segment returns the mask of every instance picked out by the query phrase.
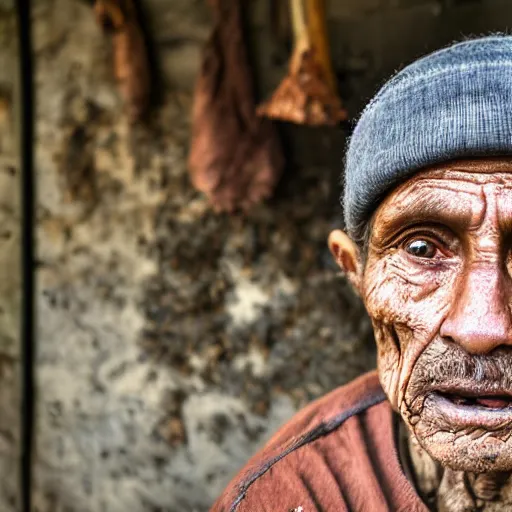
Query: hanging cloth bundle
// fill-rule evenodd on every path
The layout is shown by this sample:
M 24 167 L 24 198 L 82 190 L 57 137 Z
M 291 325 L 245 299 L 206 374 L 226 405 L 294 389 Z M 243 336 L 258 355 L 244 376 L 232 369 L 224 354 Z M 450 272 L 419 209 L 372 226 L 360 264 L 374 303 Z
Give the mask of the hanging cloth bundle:
M 260 118 L 256 115 L 252 79 L 243 35 L 240 0 L 209 0 L 214 16 L 214 28 L 205 49 L 202 65 L 196 87 L 192 116 L 192 138 L 188 164 L 193 185 L 208 196 L 214 208 L 218 211 L 246 210 L 252 205 L 270 196 L 279 177 L 284 163 L 281 148 L 273 126 L 270 121 Z

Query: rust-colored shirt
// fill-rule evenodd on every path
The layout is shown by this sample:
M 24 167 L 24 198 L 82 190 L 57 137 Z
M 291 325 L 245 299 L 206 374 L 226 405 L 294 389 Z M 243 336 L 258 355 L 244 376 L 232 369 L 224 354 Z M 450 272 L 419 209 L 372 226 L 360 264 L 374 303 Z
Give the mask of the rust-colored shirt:
M 237 475 L 214 505 L 210 512 L 382 512 L 386 511 L 413 512 L 424 512 L 428 510 L 403 472 L 396 449 L 392 410 L 379 383 L 376 372 L 371 372 L 330 393 L 301 410 L 293 419 L 280 429 L 261 451 L 251 459 L 244 469 Z

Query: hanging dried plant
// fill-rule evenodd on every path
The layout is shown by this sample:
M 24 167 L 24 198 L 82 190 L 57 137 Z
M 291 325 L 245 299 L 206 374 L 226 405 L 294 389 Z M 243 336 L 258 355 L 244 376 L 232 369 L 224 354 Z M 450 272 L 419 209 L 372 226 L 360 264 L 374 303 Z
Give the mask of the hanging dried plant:
M 347 119 L 347 112 L 343 107 L 337 92 L 335 76 L 332 67 L 327 35 L 325 15 L 325 5 L 324 0 L 290 0 L 290 9 L 294 34 L 294 48 L 289 67 L 288 73 L 270 99 L 258 108 L 259 115 L 300 124 L 316 125 L 333 125 Z
M 113 65 L 115 76 L 119 84 L 120 90 L 125 102 L 129 120 L 133 123 L 140 120 L 145 114 L 149 105 L 151 81 L 150 68 L 148 58 L 147 49 L 133 0 L 96 0 L 94 6 L 96 17 L 99 23 L 107 33 L 112 34 L 113 52 Z

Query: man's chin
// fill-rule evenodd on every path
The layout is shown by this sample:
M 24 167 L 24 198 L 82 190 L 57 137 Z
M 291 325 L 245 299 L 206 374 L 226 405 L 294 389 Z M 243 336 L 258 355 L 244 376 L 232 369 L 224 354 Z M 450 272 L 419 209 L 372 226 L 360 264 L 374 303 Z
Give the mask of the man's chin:
M 425 398 L 421 412 L 412 418 L 404 418 L 420 444 L 433 459 L 452 469 L 473 472 L 512 471 L 512 407 L 485 407 L 472 403 L 457 403 L 437 393 L 431 393 Z
M 454 470 L 476 473 L 495 472 L 505 472 L 512 471 L 512 444 L 508 442 L 504 443 L 494 438 L 473 440 L 470 436 L 465 435 L 461 437 L 457 434 L 443 432 L 428 438 L 423 438 L 421 433 L 415 434 L 420 444 L 433 459 L 437 461 L 443 466 L 448 467 Z

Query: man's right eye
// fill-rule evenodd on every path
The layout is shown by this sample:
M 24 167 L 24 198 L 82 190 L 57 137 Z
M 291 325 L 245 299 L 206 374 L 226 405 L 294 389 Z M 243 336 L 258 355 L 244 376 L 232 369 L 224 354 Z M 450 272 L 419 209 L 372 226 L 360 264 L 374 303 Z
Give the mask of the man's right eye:
M 406 242 L 404 247 L 405 251 L 413 256 L 420 258 L 430 259 L 435 257 L 438 251 L 438 247 L 432 241 L 425 239 L 418 238 Z

